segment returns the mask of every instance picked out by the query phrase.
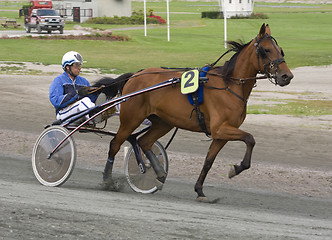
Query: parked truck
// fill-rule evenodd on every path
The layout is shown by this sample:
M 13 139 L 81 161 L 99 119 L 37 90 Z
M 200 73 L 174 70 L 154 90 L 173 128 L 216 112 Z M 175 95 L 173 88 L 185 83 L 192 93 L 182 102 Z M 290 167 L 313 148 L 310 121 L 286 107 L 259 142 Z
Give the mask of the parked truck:
M 25 14 L 25 28 L 27 33 L 31 33 L 31 29 L 36 29 L 40 34 L 44 30 L 50 33 L 53 31 L 59 31 L 62 35 L 65 23 L 64 18 L 59 15 L 53 7 L 51 0 L 31 0 L 26 10 L 22 10 Z

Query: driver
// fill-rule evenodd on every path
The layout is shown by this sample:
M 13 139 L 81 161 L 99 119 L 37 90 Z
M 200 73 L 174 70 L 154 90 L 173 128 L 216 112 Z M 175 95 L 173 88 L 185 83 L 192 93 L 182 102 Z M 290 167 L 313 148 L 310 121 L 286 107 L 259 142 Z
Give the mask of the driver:
M 82 66 L 83 62 L 83 58 L 79 53 L 74 51 L 69 52 L 65 53 L 62 59 L 62 67 L 64 71 L 63 73 L 55 78 L 50 86 L 49 91 L 49 97 L 50 101 L 55 108 L 56 112 L 56 120 L 62 120 L 69 116 L 73 114 L 87 109 L 95 106 L 95 102 L 99 94 L 94 93 L 89 95 L 86 87 L 90 87 L 89 83 L 84 77 L 79 76 Z M 85 117 L 88 118 L 89 114 Z

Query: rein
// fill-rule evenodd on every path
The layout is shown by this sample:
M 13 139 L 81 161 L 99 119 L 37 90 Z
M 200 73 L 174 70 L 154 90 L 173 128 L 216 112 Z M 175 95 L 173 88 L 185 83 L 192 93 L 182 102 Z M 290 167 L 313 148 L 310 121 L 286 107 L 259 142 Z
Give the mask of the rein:
M 253 77 L 245 78 L 240 78 L 230 77 L 230 81 L 231 80 L 239 81 L 239 83 L 236 83 L 237 85 L 245 83 L 247 81 L 252 80 L 256 80 L 265 79 L 269 78 L 265 73 L 264 76 Z M 222 77 L 223 79 L 224 75 L 223 74 L 213 73 L 207 73 L 207 74 L 215 76 Z
M 265 73 L 264 76 L 253 77 L 245 78 L 236 78 L 232 77 L 229 79 L 234 80 L 244 83 L 245 81 L 254 80 L 267 79 L 269 78 Z M 146 72 L 137 74 L 130 77 L 129 79 L 132 78 L 147 74 L 157 74 L 168 73 L 170 72 L 160 71 L 156 71 L 154 72 Z M 173 70 L 174 72 L 178 72 L 179 70 L 184 71 L 196 69 L 198 68 L 176 68 L 164 67 L 160 67 L 163 69 Z M 225 77 L 223 76 L 225 75 L 216 73 L 211 73 L 207 71 L 201 70 L 201 72 L 204 72 L 210 75 L 221 77 Z M 209 65 L 207 66 L 211 66 L 213 65 Z
M 97 92 L 105 87 L 105 85 L 101 85 L 100 87 L 89 87 L 89 94 L 91 94 Z
M 258 61 L 258 67 L 259 65 L 259 57 L 263 58 L 262 59 L 266 58 L 266 55 L 263 48 L 259 46 L 260 42 L 266 38 L 271 40 L 272 44 L 277 51 L 278 53 L 278 58 L 275 60 L 268 59 L 271 60 L 265 64 L 263 59 L 264 72 L 260 71 L 257 73 L 263 74 L 263 76 L 244 78 L 236 78 L 232 77 L 229 79 L 234 80 L 241 82 L 238 84 L 242 84 L 250 80 L 269 79 L 272 83 L 277 84 L 276 80 L 274 82 L 270 79 L 275 79 L 275 74 L 277 72 L 277 68 L 280 63 L 285 62 L 284 55 L 282 49 L 280 55 L 283 57 L 279 58 L 279 52 L 277 48 L 278 44 L 276 40 L 271 36 L 266 34 L 264 37 L 259 40 L 258 40 L 256 36 L 255 41 L 256 53 Z M 177 67 L 179 68 L 164 67 L 160 67 L 163 69 L 171 70 L 175 72 L 180 71 L 186 71 L 196 69 L 198 68 L 191 68 L 187 67 L 183 68 Z M 146 74 L 155 74 L 170 73 L 168 72 L 160 71 L 156 71 L 154 72 L 150 72 L 138 73 L 130 77 L 129 79 L 132 78 L 140 76 Z M 212 68 L 227 54 L 233 51 L 233 49 L 230 49 L 225 52 L 213 63 L 207 65 Z M 214 73 L 208 73 L 210 75 L 218 76 L 223 78 L 224 76 L 225 75 Z M 275 72 L 274 74 L 269 73 L 268 68 L 272 69 L 273 67 Z M 208 71 L 203 71 L 205 70 L 199 69 L 203 72 L 207 73 Z

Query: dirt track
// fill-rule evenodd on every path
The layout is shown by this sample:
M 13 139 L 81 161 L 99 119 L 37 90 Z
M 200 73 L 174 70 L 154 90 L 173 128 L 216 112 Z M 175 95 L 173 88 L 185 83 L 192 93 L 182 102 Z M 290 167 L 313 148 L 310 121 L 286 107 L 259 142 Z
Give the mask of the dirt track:
M 205 192 L 212 199 L 221 198 L 217 204 L 199 204 L 194 201 L 195 196 L 193 186 L 202 165 L 209 143 L 204 135 L 180 131 L 168 152 L 170 160 L 169 178 L 162 192 L 151 195 L 142 195 L 131 192 L 125 184 L 121 192 L 101 192 L 96 187 L 101 178 L 101 171 L 105 161 L 109 139 L 91 135 L 77 135 L 78 154 L 78 163 L 73 175 L 62 188 L 47 188 L 39 185 L 31 172 L 30 161 L 31 150 L 35 140 L 45 125 L 54 119 L 54 113 L 48 101 L 48 87 L 58 70 L 53 68 L 53 76 L 15 75 L 0 75 L 1 106 L 0 135 L 1 160 L 0 179 L 0 239 L 42 239 L 47 238 L 94 239 L 133 239 L 137 238 L 182 239 L 242 239 L 246 237 L 250 239 L 329 239 L 332 234 L 332 200 L 331 116 L 300 118 L 280 116 L 249 115 L 242 128 L 255 136 L 256 142 L 251 169 L 231 180 L 227 179 L 228 164 L 239 163 L 243 156 L 245 146 L 241 143 L 229 143 L 217 159 L 205 185 Z M 331 66 L 324 68 L 302 68 L 294 70 L 295 78 L 292 84 L 284 88 L 276 87 L 266 81 L 259 82 L 249 103 L 259 102 L 268 98 L 286 99 L 290 96 L 300 98 L 332 98 L 332 87 L 328 78 L 331 74 Z M 121 181 L 122 159 L 121 153 L 117 160 L 116 170 Z M 97 77 L 86 76 L 91 81 Z M 168 142 L 168 135 L 161 142 Z

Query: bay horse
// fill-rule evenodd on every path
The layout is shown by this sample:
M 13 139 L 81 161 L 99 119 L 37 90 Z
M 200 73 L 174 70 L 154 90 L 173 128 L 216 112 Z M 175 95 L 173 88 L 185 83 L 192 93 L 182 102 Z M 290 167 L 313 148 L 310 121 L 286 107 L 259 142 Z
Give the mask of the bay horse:
M 205 73 L 209 80 L 203 86 L 203 101 L 199 108 L 204 117 L 204 121 L 206 128 L 206 133 L 211 136 L 212 142 L 207 153 L 203 167 L 194 188 L 197 194 L 197 201 L 209 201 L 203 192 L 203 183 L 218 153 L 228 141 L 243 141 L 246 145 L 246 151 L 243 159 L 239 165 L 230 166 L 229 179 L 250 168 L 253 148 L 255 144 L 254 138 L 251 134 L 239 129 L 246 116 L 247 101 L 252 90 L 256 83 L 258 73 L 264 74 L 264 78 L 268 78 L 279 86 L 285 86 L 289 84 L 293 76 L 284 59 L 282 50 L 272 36 L 269 25 L 263 24 L 257 36 L 251 41 L 245 44 L 232 41 L 227 43 L 235 53 L 221 68 L 211 65 L 211 69 Z M 151 150 L 153 143 L 175 127 L 195 132 L 203 132 L 196 119 L 196 113 L 185 95 L 181 94 L 179 84 L 175 85 L 147 92 L 136 96 L 121 104 L 120 119 L 120 124 L 117 134 L 111 141 L 103 178 L 105 186 L 110 182 L 114 158 L 121 146 L 134 130 L 147 118 L 152 122 L 151 128 L 137 141 L 151 163 L 157 175 L 156 181 L 163 185 L 166 174 Z M 182 72 L 161 68 L 148 68 L 132 75 L 121 88 L 123 95 L 152 86 L 168 79 L 181 76 Z

